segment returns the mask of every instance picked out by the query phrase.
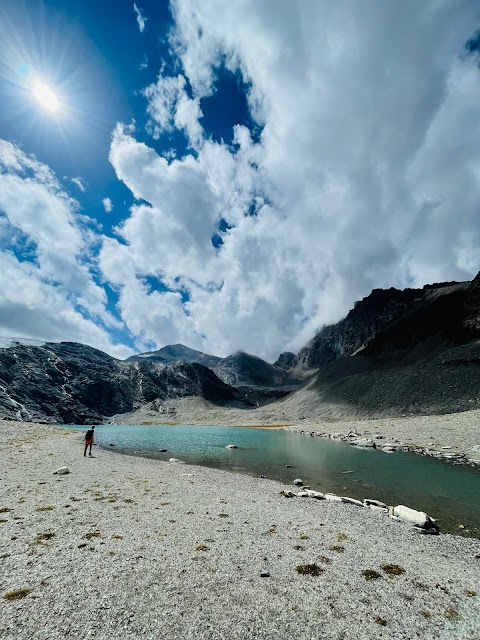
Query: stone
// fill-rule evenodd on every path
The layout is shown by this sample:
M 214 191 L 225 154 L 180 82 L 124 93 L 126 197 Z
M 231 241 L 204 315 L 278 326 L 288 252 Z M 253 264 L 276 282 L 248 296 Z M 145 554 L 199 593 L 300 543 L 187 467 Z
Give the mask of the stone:
M 421 512 L 410 508 L 404 505 L 399 505 L 395 507 L 390 507 L 389 511 L 389 515 L 394 517 L 415 527 L 415 528 L 438 532 L 439 528 L 435 520 L 429 517 L 425 512 Z
M 302 493 L 306 494 L 306 498 L 307 497 L 318 499 L 325 499 L 325 494 L 322 493 L 317 491 L 304 488 L 303 492 Z
M 159 452 L 161 453 L 165 453 L 169 450 L 165 449 L 159 449 Z
M 359 500 L 349 497 L 342 496 L 341 498 L 344 503 L 348 504 L 352 504 L 358 506 L 363 507 L 365 506 L 363 502 Z
M 270 577 L 270 573 L 266 570 L 262 570 L 261 572 L 260 570 L 260 577 Z
M 297 494 L 292 491 L 288 490 L 282 490 L 281 492 L 280 490 L 280 495 L 284 497 L 290 498 L 297 497 Z
M 300 479 L 298 478 L 293 481 L 293 484 L 297 486 L 301 486 L 303 485 L 303 481 Z
M 381 451 L 385 453 L 392 453 L 396 451 L 397 450 L 396 447 L 390 446 L 388 445 L 381 448 Z
M 175 458 L 171 458 L 170 457 L 169 462 L 174 463 L 179 463 L 181 464 L 185 462 L 183 461 Z
M 373 499 L 364 499 L 364 506 L 374 506 L 383 508 L 387 508 L 386 504 L 380 501 Z
M 237 445 L 233 444 L 229 444 L 228 446 L 227 444 L 225 448 L 230 449 L 236 449 L 238 448 Z
M 64 466 L 65 467 L 61 467 L 52 473 L 55 475 L 65 475 L 70 473 L 70 471 L 68 467 Z
M 341 497 L 334 494 L 327 494 L 329 493 L 325 494 L 325 499 L 328 501 L 339 502 L 343 502 L 343 500 Z
M 366 439 L 357 439 L 355 440 L 351 440 L 350 443 L 352 445 L 363 448 L 376 448 L 376 445 L 374 440 Z

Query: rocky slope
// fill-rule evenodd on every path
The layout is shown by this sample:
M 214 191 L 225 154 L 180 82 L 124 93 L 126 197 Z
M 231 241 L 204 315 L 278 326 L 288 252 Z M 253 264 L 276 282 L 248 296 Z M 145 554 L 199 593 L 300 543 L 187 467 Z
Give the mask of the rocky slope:
M 283 388 L 282 395 L 300 383 L 299 377 L 288 371 L 295 354 L 290 354 L 290 358 L 286 360 L 283 353 L 278 362 L 273 365 L 256 356 L 240 351 L 225 358 L 210 355 L 189 348 L 181 344 L 175 345 L 168 345 L 157 351 L 148 352 L 132 356 L 126 361 L 131 362 L 160 362 L 166 364 L 185 362 L 201 364 L 212 369 L 219 378 L 227 384 L 237 387 L 255 388 L 255 394 L 262 396 L 261 389 L 268 390 Z
M 342 407 L 342 414 L 382 415 L 447 413 L 480 408 L 480 366 L 479 275 L 471 282 L 427 286 L 413 294 L 409 305 L 397 309 L 388 321 L 382 310 L 374 335 L 359 348 L 353 341 L 344 352 L 345 356 L 334 358 L 330 352 L 331 360 L 319 368 L 314 380 L 302 390 L 304 404 Z M 354 320 L 358 321 L 356 307 L 349 315 L 349 325 L 342 320 L 343 332 L 335 333 L 331 327 L 328 336 L 345 346 Z M 318 363 L 325 354 L 328 341 L 322 331 L 311 351 L 304 361 Z M 363 330 L 364 336 L 375 323 L 374 318 Z
M 144 362 L 142 361 L 159 362 L 165 364 L 172 364 L 178 362 L 197 363 L 210 368 L 214 367 L 223 359 L 219 357 L 203 353 L 180 344 L 168 345 L 158 350 L 135 355 L 126 360 L 130 362 Z
M 443 283 L 433 285 L 428 285 L 421 289 L 409 289 L 399 290 L 392 288 L 387 290 L 375 289 L 366 297 L 360 301 L 355 303 L 354 307 L 344 319 L 333 325 L 323 327 L 309 343 L 303 347 L 294 361 L 290 360 L 290 365 L 295 368 L 306 369 L 316 369 L 330 363 L 338 358 L 351 355 L 368 342 L 380 331 L 396 318 L 416 304 L 421 308 L 424 298 L 433 293 L 441 291 L 446 288 L 449 292 L 457 290 L 464 290 L 469 283 Z
M 27 420 L 44 420 L 63 423 L 79 423 L 99 421 L 105 416 L 131 411 L 142 404 L 152 402 L 160 409 L 162 402 L 169 399 L 190 396 L 200 396 L 213 403 L 244 406 L 243 395 L 217 378 L 211 370 L 199 364 L 181 363 L 166 365 L 154 362 L 123 362 L 88 346 L 75 343 L 47 343 L 42 346 L 35 346 L 18 344 L 9 348 L 0 349 L 0 417 Z

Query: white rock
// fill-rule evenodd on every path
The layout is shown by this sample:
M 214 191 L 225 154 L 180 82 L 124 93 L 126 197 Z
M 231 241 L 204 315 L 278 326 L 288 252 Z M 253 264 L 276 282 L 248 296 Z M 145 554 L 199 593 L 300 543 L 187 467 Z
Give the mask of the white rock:
M 318 499 L 325 499 L 325 494 L 322 493 L 317 491 L 308 489 L 304 489 L 302 493 L 305 493 L 307 497 Z
M 297 486 L 301 486 L 303 485 L 303 481 L 300 479 L 298 478 L 293 481 L 293 484 Z
M 69 468 L 65 466 L 63 467 L 62 467 L 53 472 L 53 474 L 63 475 L 68 474 L 70 473 Z
M 438 531 L 438 527 L 435 520 L 429 517 L 425 512 L 421 512 L 410 508 L 404 505 L 398 505 L 398 506 L 390 508 L 389 515 L 396 517 L 402 521 L 412 525 L 417 528 L 429 530 L 432 529 Z
M 230 449 L 236 449 L 238 448 L 237 445 L 233 444 L 229 444 L 228 446 L 227 444 L 225 448 Z
M 329 493 L 325 494 L 325 499 L 328 501 L 339 502 L 343 502 L 343 500 L 341 497 L 334 494 L 327 494 Z
M 387 445 L 382 447 L 381 451 L 387 453 L 392 453 L 396 451 L 396 447 L 389 445 Z
M 376 444 L 375 444 L 374 440 L 364 439 L 355 439 L 357 440 L 353 440 L 349 443 L 351 444 L 358 447 L 367 448 L 376 448 Z
M 181 463 L 181 464 L 185 462 L 183 461 L 175 458 L 171 458 L 170 457 L 169 462 L 174 463 Z
M 383 508 L 387 508 L 386 504 L 380 501 L 373 499 L 364 499 L 364 506 L 374 506 Z

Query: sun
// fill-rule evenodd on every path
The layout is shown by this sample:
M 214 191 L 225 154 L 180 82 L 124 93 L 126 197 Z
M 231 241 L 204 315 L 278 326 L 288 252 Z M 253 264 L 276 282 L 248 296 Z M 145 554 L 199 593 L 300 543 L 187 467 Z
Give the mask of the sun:
M 58 112 L 61 108 L 60 100 L 54 90 L 48 85 L 42 81 L 38 80 L 34 83 L 32 91 L 34 96 L 40 105 L 45 109 L 53 113 Z

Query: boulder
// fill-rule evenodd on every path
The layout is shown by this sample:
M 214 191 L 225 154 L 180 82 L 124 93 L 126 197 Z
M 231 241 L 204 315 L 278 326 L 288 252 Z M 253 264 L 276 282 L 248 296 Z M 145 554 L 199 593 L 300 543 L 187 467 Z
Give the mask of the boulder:
M 426 513 L 415 510 L 403 505 L 399 505 L 395 507 L 390 507 L 389 514 L 390 516 L 407 523 L 418 529 L 425 530 L 434 533 L 438 533 L 439 528 L 435 520 L 429 517 Z
M 300 479 L 298 478 L 293 481 L 293 484 L 297 486 L 301 486 L 303 485 L 303 481 Z
M 365 448 L 376 448 L 376 445 L 374 440 L 366 439 L 358 439 L 354 440 L 351 440 L 350 443 L 351 444 L 358 447 Z
M 238 448 L 237 445 L 233 444 L 229 444 L 228 446 L 227 444 L 225 448 L 230 449 L 236 449 Z
M 53 472 L 54 476 L 55 474 L 60 475 L 65 475 L 70 473 L 69 468 L 65 466 L 63 467 L 62 467 Z

